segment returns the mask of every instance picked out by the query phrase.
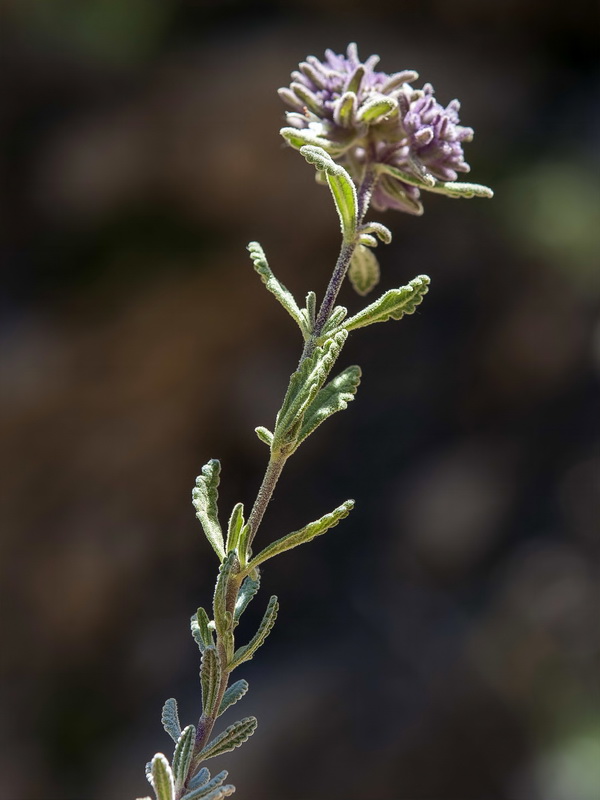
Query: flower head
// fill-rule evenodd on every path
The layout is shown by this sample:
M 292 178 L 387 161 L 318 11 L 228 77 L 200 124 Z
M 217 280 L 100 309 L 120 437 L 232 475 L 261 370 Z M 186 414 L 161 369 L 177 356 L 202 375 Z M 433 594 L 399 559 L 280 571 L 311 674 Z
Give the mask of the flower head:
M 413 69 L 390 74 L 375 70 L 380 58 L 374 55 L 361 63 L 356 45 L 352 42 L 343 56 L 327 50 L 323 61 L 311 55 L 293 72 L 290 86 L 279 90 L 280 96 L 293 110 L 287 114 L 288 126 L 281 132 L 292 146 L 299 147 L 308 144 L 320 146 L 346 168 L 356 182 L 360 181 L 367 166 L 379 166 L 379 173 L 372 199 L 373 205 L 380 210 L 394 208 L 416 214 L 421 214 L 420 189 L 434 188 L 438 181 L 455 181 L 459 172 L 469 172 L 469 166 L 464 159 L 462 143 L 472 139 L 473 129 L 459 125 L 459 102 L 455 99 L 445 108 L 435 99 L 431 83 L 419 90 L 411 84 L 419 78 Z

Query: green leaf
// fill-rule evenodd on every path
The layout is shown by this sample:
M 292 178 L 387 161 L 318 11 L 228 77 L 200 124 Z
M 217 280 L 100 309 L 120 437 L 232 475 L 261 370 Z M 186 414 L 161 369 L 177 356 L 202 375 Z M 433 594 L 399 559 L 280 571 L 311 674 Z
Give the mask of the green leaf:
M 198 645 L 202 652 L 207 647 L 214 645 L 213 633 L 210 627 L 210 621 L 204 608 L 199 607 L 196 614 L 192 615 L 190 622 L 191 632 L 194 639 Z
M 173 757 L 172 766 L 172 770 L 177 787 L 182 787 L 186 780 L 192 758 L 195 742 L 196 730 L 193 725 L 189 725 L 184 730 L 176 745 Z
M 247 693 L 249 686 L 247 680 L 241 679 L 232 684 L 225 692 L 220 706 L 218 712 L 218 716 L 222 715 L 227 709 L 236 703 Z
M 380 270 L 377 258 L 373 252 L 367 247 L 362 244 L 358 244 L 351 258 L 348 275 L 354 289 L 359 295 L 364 296 L 370 292 L 379 281 L 380 277 Z
M 277 596 L 271 596 L 270 600 L 258 630 L 255 635 L 248 644 L 237 649 L 233 655 L 233 659 L 228 665 L 229 672 L 233 670 L 244 662 L 250 660 L 258 649 L 263 644 L 275 623 L 279 607 Z
M 397 320 L 401 319 L 404 315 L 413 313 L 422 301 L 424 296 L 427 292 L 430 281 L 429 277 L 424 274 L 413 279 L 406 286 L 388 291 L 373 303 L 343 323 L 343 328 L 350 331 L 375 323 L 387 321 L 391 318 Z
M 339 326 L 346 317 L 348 312 L 346 307 L 342 306 L 336 306 L 333 310 L 323 328 L 323 335 L 319 338 L 326 340 L 328 334 Z
M 334 119 L 337 125 L 346 128 L 350 128 L 356 126 L 357 96 L 354 91 L 346 91 L 334 105 Z
M 371 234 L 375 234 L 383 243 L 388 244 L 392 242 L 392 233 L 385 225 L 375 222 L 362 224 L 360 228 L 360 233 Z
M 296 439 L 302 422 L 303 415 L 325 382 L 342 348 L 347 336 L 346 331 L 342 329 L 329 338 L 320 346 L 316 347 L 311 356 L 305 359 L 291 376 L 289 386 L 280 411 L 277 416 L 274 434 L 273 449 L 280 449 L 288 454 L 294 451 L 297 445 Z
M 224 800 L 224 798 L 231 796 L 235 791 L 235 786 L 228 784 L 215 789 L 207 794 L 195 792 L 186 795 L 182 800 L 198 800 L 199 797 L 202 800 Z
M 294 148 L 299 150 L 306 145 L 319 147 L 324 150 L 329 154 L 333 156 L 338 156 L 342 154 L 352 142 L 351 140 L 346 144 L 341 144 L 316 135 L 311 129 L 300 129 L 293 127 L 285 127 L 280 130 L 280 133 L 287 142 Z
M 345 92 L 357 93 L 361 83 L 365 74 L 365 66 L 361 64 L 357 66 L 349 79 L 345 88 Z
M 368 247 L 374 248 L 378 246 L 378 241 L 373 235 L 365 233 L 359 233 L 359 244 Z
M 249 739 L 254 732 L 257 726 L 257 721 L 255 717 L 249 717 L 231 725 L 221 734 L 205 747 L 200 754 L 201 760 L 206 760 L 223 754 L 231 751 L 240 746 Z
M 256 271 L 260 276 L 262 281 L 266 287 L 277 299 L 280 303 L 298 324 L 304 337 L 307 338 L 307 333 L 304 319 L 296 302 L 292 294 L 274 275 L 269 267 L 263 250 L 258 242 L 252 242 L 247 246 Z
M 172 738 L 174 742 L 177 742 L 181 735 L 181 728 L 178 713 L 177 701 L 173 698 L 169 698 L 163 706 L 161 719 L 163 727 L 167 734 Z
M 314 291 L 308 291 L 306 298 L 306 305 L 305 307 L 307 319 L 309 323 L 310 331 L 314 328 L 316 316 L 316 295 Z
M 214 621 L 217 632 L 222 636 L 230 631 L 232 622 L 232 615 L 227 609 L 228 592 L 230 588 L 230 578 L 239 571 L 239 562 L 238 557 L 235 551 L 231 551 L 226 555 L 220 568 L 215 587 L 213 602 Z
M 210 778 L 210 772 L 206 767 L 202 767 L 189 781 L 188 786 L 189 789 L 195 789 L 206 784 Z
M 428 174 L 427 178 L 417 176 L 413 174 L 387 164 L 378 164 L 378 170 L 383 173 L 387 174 L 407 184 L 415 186 L 426 191 L 443 194 L 450 197 L 457 198 L 470 198 L 475 197 L 492 198 L 494 194 L 493 190 L 486 186 L 478 184 L 453 181 L 441 181 Z
M 396 112 L 398 108 L 398 102 L 392 97 L 373 93 L 365 101 L 359 109 L 356 116 L 359 123 L 362 122 L 369 124 L 373 124 Z
M 215 647 L 211 646 L 206 648 L 202 655 L 200 671 L 200 676 L 202 695 L 202 702 L 203 714 L 210 717 L 214 717 L 215 705 L 220 688 L 221 672 L 221 665 L 218 653 Z
M 243 512 L 244 508 L 242 503 L 237 503 L 234 507 L 231 514 L 228 525 L 228 532 L 226 544 L 226 548 L 227 552 L 236 551 L 238 550 L 239 537 L 244 524 L 244 517 Z
M 153 757 L 151 764 L 151 773 L 152 785 L 156 794 L 157 800 L 174 800 L 175 796 L 175 789 L 173 775 L 168 761 L 163 754 L 159 753 Z
M 324 171 L 340 218 L 342 233 L 345 241 L 350 241 L 356 233 L 357 221 L 357 198 L 355 185 L 346 170 L 334 161 L 331 157 L 321 146 L 304 145 L 300 150 L 301 154 L 320 171 Z
M 218 517 L 217 505 L 221 466 L 219 460 L 213 459 L 202 468 L 202 474 L 196 478 L 196 485 L 192 492 L 192 502 L 197 511 L 196 516 L 200 520 L 206 536 L 221 561 L 225 555 L 225 551 L 222 532 Z
M 353 400 L 360 382 L 361 374 L 360 366 L 352 366 L 347 368 L 322 388 L 306 411 L 298 437 L 298 445 L 313 432 L 323 421 L 336 412 L 346 409 L 349 402 Z
M 234 622 L 237 623 L 250 602 L 254 597 L 258 591 L 260 584 L 260 575 L 254 580 L 249 574 L 244 580 L 242 584 L 236 601 L 234 613 Z
M 278 554 L 294 548 L 313 539 L 338 524 L 340 520 L 348 516 L 354 505 L 354 500 L 347 500 L 332 512 L 313 522 L 301 529 L 291 533 L 270 544 L 251 561 L 246 569 L 250 570 Z
M 238 550 L 241 566 L 245 567 L 249 553 L 248 548 L 248 541 L 251 530 L 250 526 L 247 522 L 242 528 L 239 535 L 238 546 Z
M 234 787 L 226 787 L 222 786 L 228 775 L 227 771 L 223 770 L 209 781 L 204 783 L 204 785 L 197 787 L 184 796 L 181 800 L 204 800 L 208 797 L 215 797 L 214 791 L 219 788 L 225 789 Z M 225 794 L 216 795 L 216 797 L 225 797 L 233 792 L 229 792 Z
M 262 426 L 255 427 L 255 432 L 260 440 L 266 444 L 267 444 L 270 448 L 273 440 L 273 434 L 269 430 Z

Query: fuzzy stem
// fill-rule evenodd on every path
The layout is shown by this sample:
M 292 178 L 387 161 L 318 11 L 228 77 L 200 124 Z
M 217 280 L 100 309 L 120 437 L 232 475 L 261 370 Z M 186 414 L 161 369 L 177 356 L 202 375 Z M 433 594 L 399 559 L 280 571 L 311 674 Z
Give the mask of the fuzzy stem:
M 273 453 L 270 458 L 264 477 L 248 520 L 250 528 L 250 533 L 248 539 L 248 548 L 249 548 L 259 527 L 267 507 L 272 497 L 275 487 L 287 460 L 287 456 L 277 453 Z M 249 557 L 249 553 L 247 553 L 245 557 Z

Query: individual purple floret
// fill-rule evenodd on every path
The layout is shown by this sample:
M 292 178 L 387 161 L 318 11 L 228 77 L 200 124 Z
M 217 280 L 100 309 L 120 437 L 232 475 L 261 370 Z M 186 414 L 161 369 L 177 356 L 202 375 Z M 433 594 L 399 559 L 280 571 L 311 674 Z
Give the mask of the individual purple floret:
M 459 125 L 459 102 L 455 99 L 445 108 L 435 100 L 431 84 L 415 90 L 411 85 L 419 76 L 414 70 L 389 74 L 375 70 L 380 58 L 374 55 L 361 63 L 355 43 L 348 45 L 346 55 L 339 55 L 327 49 L 323 62 L 311 55 L 293 72 L 290 86 L 279 90 L 280 97 L 294 110 L 286 115 L 289 127 L 282 129 L 282 134 L 293 147 L 299 148 L 307 144 L 320 146 L 347 169 L 357 184 L 361 181 L 367 166 L 388 165 L 402 171 L 408 181 L 379 169 L 372 199 L 373 205 L 380 210 L 393 208 L 416 214 L 422 213 L 418 183 L 423 188 L 435 186 L 435 179 L 455 182 L 458 172 L 469 172 L 469 167 L 464 158 L 462 143 L 473 138 L 473 129 Z

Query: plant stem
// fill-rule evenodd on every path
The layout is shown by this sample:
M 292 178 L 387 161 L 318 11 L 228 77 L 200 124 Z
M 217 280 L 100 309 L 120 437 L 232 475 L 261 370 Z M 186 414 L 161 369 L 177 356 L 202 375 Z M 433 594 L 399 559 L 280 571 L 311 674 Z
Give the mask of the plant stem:
M 287 460 L 287 456 L 273 453 L 271 456 L 261 485 L 248 520 L 250 528 L 250 533 L 248 539 L 248 546 L 250 546 L 259 527 L 267 507 L 272 497 L 275 487 Z
M 319 338 L 332 312 L 340 290 L 349 267 L 352 256 L 358 243 L 358 234 L 351 239 L 343 242 L 337 262 L 318 313 L 313 331 L 310 339 L 306 342 L 300 363 L 313 352 Z M 373 166 L 368 166 L 362 180 L 357 193 L 357 228 L 361 225 L 364 219 L 377 178 L 376 172 Z
M 332 275 L 327 288 L 316 319 L 314 329 L 306 343 L 299 364 L 311 355 L 327 321 L 331 314 L 344 279 L 347 273 L 353 253 L 358 243 L 358 234 L 351 239 L 344 240 Z M 287 456 L 272 454 L 248 521 L 250 526 L 249 544 L 252 542 L 260 525 L 267 507 L 272 497 L 275 487 L 287 460 Z M 368 165 L 365 172 L 357 193 L 357 228 L 362 224 L 377 180 L 377 174 L 373 165 Z
M 352 256 L 358 244 L 359 236 L 357 232 L 352 238 L 344 240 L 331 278 L 317 316 L 312 334 L 306 343 L 300 360 L 300 364 L 312 353 L 332 312 L 341 287 L 349 267 Z M 288 457 L 284 452 L 272 452 L 259 490 L 248 520 L 250 531 L 247 544 L 249 548 L 257 532 Z M 213 712 L 209 715 L 202 714 L 198 723 L 194 751 L 189 772 L 189 777 L 195 773 L 200 763 L 199 758 L 201 751 L 208 743 L 218 715 L 218 711 L 229 681 L 229 671 L 227 667 L 227 655 L 221 636 L 217 633 L 217 647 L 222 667 L 219 690 Z M 368 166 L 357 193 L 357 229 L 363 221 L 377 177 L 375 170 Z M 233 576 L 228 599 L 228 609 L 232 614 L 241 583 Z M 185 794 L 188 780 L 177 794 L 178 798 Z M 248 558 L 249 553 L 243 555 Z

